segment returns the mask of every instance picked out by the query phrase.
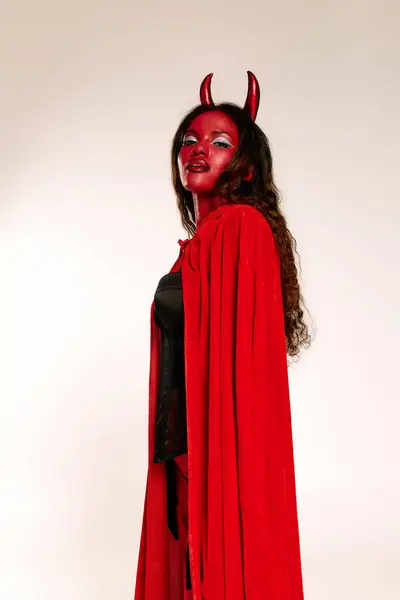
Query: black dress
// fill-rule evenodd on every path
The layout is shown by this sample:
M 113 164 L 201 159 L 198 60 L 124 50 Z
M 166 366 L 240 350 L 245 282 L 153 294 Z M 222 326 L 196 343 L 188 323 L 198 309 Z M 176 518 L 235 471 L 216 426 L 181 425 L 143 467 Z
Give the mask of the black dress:
M 161 363 L 155 430 L 155 444 L 153 462 L 159 463 L 188 452 L 187 451 L 186 409 L 185 386 L 184 357 L 184 317 L 181 272 L 177 272 L 168 274 L 161 278 L 154 296 L 154 314 L 156 322 L 161 330 Z
M 175 539 L 179 539 L 177 522 L 176 465 L 174 458 L 187 452 L 186 403 L 184 351 L 184 317 L 181 272 L 174 272 L 162 277 L 156 289 L 154 300 L 154 314 L 155 320 L 161 331 L 160 366 L 160 375 L 157 402 L 155 429 L 155 441 L 153 463 L 165 462 L 166 468 L 167 492 L 167 509 L 168 527 Z M 186 588 L 191 589 L 189 564 L 187 547 L 186 558 Z

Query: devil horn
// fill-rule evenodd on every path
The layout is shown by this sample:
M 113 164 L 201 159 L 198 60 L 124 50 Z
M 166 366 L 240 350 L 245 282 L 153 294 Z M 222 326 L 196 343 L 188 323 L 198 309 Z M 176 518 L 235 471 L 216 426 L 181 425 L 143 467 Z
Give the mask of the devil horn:
M 246 101 L 244 106 L 244 110 L 248 112 L 253 121 L 256 119 L 260 98 L 260 88 L 256 77 L 251 71 L 247 71 L 248 77 L 248 91 Z
M 200 96 L 201 104 L 211 106 L 215 105 L 214 104 L 211 93 L 211 80 L 213 76 L 213 73 L 209 73 L 204 79 L 201 84 L 200 91 Z

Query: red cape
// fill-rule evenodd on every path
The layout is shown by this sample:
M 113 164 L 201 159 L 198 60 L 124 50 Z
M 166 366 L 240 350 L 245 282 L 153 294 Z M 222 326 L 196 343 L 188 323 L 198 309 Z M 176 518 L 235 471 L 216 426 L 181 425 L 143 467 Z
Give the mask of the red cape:
M 183 243 L 180 256 L 170 271 L 182 269 L 185 333 L 185 351 L 189 484 L 189 552 L 193 600 L 231 600 L 303 600 L 303 593 L 294 470 L 291 420 L 279 259 L 270 227 L 261 213 L 251 206 L 226 204 L 210 213 L 202 223 L 193 238 Z M 148 471 L 143 521 L 134 600 L 176 600 L 180 598 L 181 574 L 178 567 L 176 542 L 167 527 L 165 465 L 152 463 L 159 368 L 159 332 L 151 312 L 151 340 Z

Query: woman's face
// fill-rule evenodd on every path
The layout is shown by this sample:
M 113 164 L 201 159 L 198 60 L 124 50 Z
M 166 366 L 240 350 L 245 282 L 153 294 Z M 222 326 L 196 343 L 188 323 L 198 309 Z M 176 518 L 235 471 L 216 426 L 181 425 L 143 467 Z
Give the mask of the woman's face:
M 178 155 L 178 167 L 181 181 L 184 188 L 197 195 L 206 195 L 212 191 L 218 178 L 232 158 L 238 145 L 239 137 L 236 124 L 224 113 L 218 110 L 203 113 L 194 118 L 184 136 L 182 146 Z

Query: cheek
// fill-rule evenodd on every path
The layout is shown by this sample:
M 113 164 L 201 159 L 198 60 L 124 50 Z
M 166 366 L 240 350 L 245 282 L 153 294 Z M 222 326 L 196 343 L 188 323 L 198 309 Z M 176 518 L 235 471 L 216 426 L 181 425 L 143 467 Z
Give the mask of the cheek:
M 231 150 L 233 151 L 224 150 L 226 151 L 220 151 L 216 153 L 215 154 L 214 159 L 214 163 L 215 171 L 219 174 L 223 172 L 226 167 L 230 162 L 234 154 L 234 149 Z
M 191 150 L 190 146 L 182 146 L 179 152 L 178 157 L 178 161 L 185 164 L 189 159 L 189 155 L 190 157 Z
M 182 151 L 178 154 L 177 161 L 178 169 L 182 183 L 185 178 L 186 180 L 186 171 L 183 167 L 184 164 L 186 164 L 186 161 L 184 156 L 182 156 Z

